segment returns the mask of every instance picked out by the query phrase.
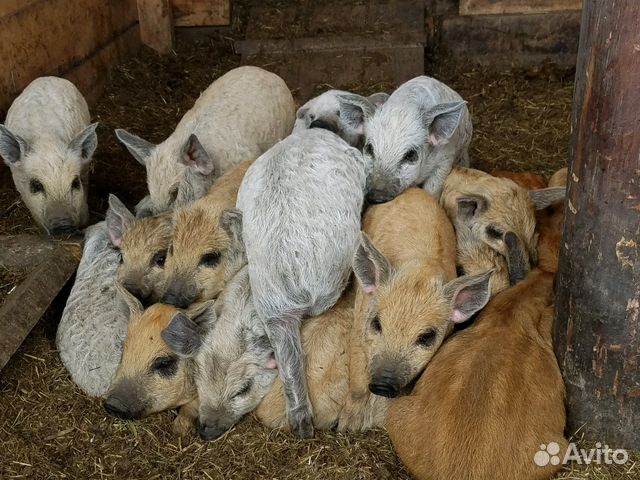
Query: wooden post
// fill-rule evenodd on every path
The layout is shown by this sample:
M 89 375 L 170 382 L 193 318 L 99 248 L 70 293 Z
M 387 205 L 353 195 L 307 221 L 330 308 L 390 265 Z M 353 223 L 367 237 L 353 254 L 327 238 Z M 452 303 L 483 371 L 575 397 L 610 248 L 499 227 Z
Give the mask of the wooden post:
M 174 42 L 174 30 L 172 8 L 172 4 L 171 0 L 137 0 L 138 14 L 139 16 L 141 41 L 148 46 L 161 54 L 167 54 L 172 50 Z
M 640 448 L 640 82 L 640 30 L 637 23 L 640 16 L 640 2 L 636 0 L 601 1 L 584 0 L 572 122 L 571 168 L 569 173 L 564 236 L 557 282 L 557 312 L 555 329 L 556 353 L 567 385 L 568 431 L 573 432 L 581 427 L 589 439 L 617 448 Z

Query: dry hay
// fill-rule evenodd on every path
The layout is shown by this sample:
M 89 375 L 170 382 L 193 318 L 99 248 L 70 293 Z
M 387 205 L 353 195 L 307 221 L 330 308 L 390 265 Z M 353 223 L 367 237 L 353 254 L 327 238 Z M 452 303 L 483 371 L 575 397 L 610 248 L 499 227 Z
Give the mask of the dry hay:
M 0 376 L 0 478 L 56 479 L 60 478 L 79 479 L 109 478 L 118 479 L 341 479 L 406 479 L 410 478 L 393 452 L 387 436 L 381 431 L 345 435 L 319 431 L 314 440 L 300 440 L 280 431 L 270 431 L 251 418 L 246 419 L 220 439 L 210 443 L 203 442 L 194 435 L 180 440 L 169 431 L 174 413 L 168 412 L 135 422 L 119 420 L 106 415 L 99 400 L 86 397 L 69 379 L 54 348 L 55 327 L 63 306 L 62 295 L 20 349 Z M 628 480 L 640 478 L 640 455 L 635 454 L 625 466 L 599 465 L 566 467 L 557 478 L 564 480 Z
M 27 276 L 27 272 L 20 270 L 10 270 L 0 264 L 0 304 L 1 306 L 4 300 Z
M 101 478 L 142 479 L 169 478 L 196 479 L 273 479 L 382 479 L 409 478 L 394 456 L 386 435 L 377 432 L 355 435 L 320 433 L 311 441 L 299 440 L 279 431 L 270 431 L 251 418 L 247 419 L 216 442 L 206 443 L 193 436 L 182 440 L 169 432 L 173 414 L 168 412 L 137 422 L 122 421 L 106 415 L 99 400 L 87 398 L 69 379 L 53 346 L 55 327 L 62 306 L 59 300 L 20 349 L 0 377 L 0 431 L 2 458 L 0 465 L 0 478 L 63 478 L 78 479 Z

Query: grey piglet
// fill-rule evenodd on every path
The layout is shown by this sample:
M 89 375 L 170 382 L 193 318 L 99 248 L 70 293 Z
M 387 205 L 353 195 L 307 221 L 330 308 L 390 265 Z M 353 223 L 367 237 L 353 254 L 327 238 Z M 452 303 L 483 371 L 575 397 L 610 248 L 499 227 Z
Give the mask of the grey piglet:
M 83 253 L 78 269 L 75 281 L 69 296 L 57 330 L 56 343 L 62 362 L 76 384 L 89 395 L 99 397 L 105 395 L 119 363 L 127 331 L 128 309 L 118 293 L 115 285 L 116 271 L 120 261 L 120 253 L 111 244 L 105 221 L 87 228 Z
M 252 292 L 256 310 L 273 347 L 285 393 L 288 417 L 292 432 L 303 437 L 313 436 L 312 413 L 305 379 L 299 327 L 304 318 L 318 315 L 333 306 L 341 294 L 349 275 L 351 259 L 359 238 L 361 212 L 366 184 L 367 169 L 363 155 L 332 132 L 322 129 L 311 129 L 293 133 L 257 159 L 247 172 L 239 190 L 237 206 L 243 213 L 242 234 L 246 250 Z

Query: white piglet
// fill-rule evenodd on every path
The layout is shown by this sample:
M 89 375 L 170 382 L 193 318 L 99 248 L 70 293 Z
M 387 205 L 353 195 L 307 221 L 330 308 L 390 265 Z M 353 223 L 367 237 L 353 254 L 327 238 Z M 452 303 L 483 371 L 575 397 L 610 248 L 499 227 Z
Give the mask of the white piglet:
M 366 167 L 363 155 L 332 132 L 315 128 L 294 133 L 259 157 L 246 173 L 238 194 L 237 207 L 243 212 L 242 235 L 245 245 L 254 304 L 274 351 L 284 389 L 288 418 L 292 431 L 300 437 L 313 436 L 312 413 L 306 384 L 299 326 L 305 317 L 319 315 L 333 306 L 340 296 L 349 275 L 351 259 L 359 240 L 360 220 L 366 185 Z
M 67 80 L 55 77 L 42 77 L 35 80 L 15 99 L 8 112 L 4 125 L 0 125 L 0 155 L 11 170 L 15 186 L 37 224 L 48 233 L 54 235 L 73 233 L 88 222 L 87 192 L 88 184 L 88 168 L 97 145 L 96 124 L 90 124 L 90 115 L 86 101 L 76 87 Z
M 295 115 L 295 105 L 292 95 L 285 83 L 279 76 L 256 67 L 244 66 L 232 70 L 214 81 L 200 96 L 191 109 L 183 117 L 169 137 L 156 146 L 122 129 L 116 130 L 116 135 L 134 157 L 146 167 L 150 199 L 145 204 L 145 209 L 157 214 L 172 209 L 185 180 L 185 168 L 189 168 L 201 175 L 217 177 L 242 161 L 254 159 L 291 132 Z
M 367 199 L 373 203 L 381 203 L 393 199 L 410 186 L 420 186 L 438 199 L 444 180 L 454 164 L 469 165 L 468 148 L 472 133 L 472 126 L 466 103 L 459 94 L 440 81 L 426 76 L 421 76 L 402 84 L 372 116 L 366 116 L 364 125 L 366 142 L 362 150 L 371 161 L 372 169 L 369 180 Z M 371 109 L 364 107 L 365 113 Z
M 312 128 L 323 128 L 334 132 L 352 146 L 361 149 L 364 142 L 364 116 L 373 114 L 376 108 L 383 104 L 389 96 L 383 92 L 376 93 L 368 97 L 363 97 L 357 94 L 339 90 L 329 90 L 311 99 L 298 109 L 293 130 L 295 132 Z M 366 114 L 362 109 L 367 107 Z
M 120 262 L 120 253 L 111 243 L 107 227 L 104 221 L 87 228 L 83 253 L 77 272 L 75 282 L 70 293 L 57 330 L 56 343 L 62 362 L 70 374 L 72 379 L 83 391 L 92 396 L 102 396 L 107 392 L 114 374 L 119 364 L 127 331 L 129 311 L 115 285 L 116 271 Z

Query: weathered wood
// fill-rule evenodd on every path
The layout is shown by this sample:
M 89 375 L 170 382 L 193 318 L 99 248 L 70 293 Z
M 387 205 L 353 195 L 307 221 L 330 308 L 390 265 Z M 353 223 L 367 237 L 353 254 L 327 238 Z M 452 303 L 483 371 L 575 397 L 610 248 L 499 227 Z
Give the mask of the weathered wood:
M 562 66 L 571 67 L 575 65 L 580 29 L 580 12 L 554 13 L 539 15 L 462 16 L 444 18 L 438 22 L 427 23 L 427 27 L 432 29 L 428 34 L 430 47 L 447 52 L 452 60 L 460 62 L 468 61 L 496 66 L 516 66 L 523 67 L 538 64 L 545 60 L 551 60 Z
M 35 3 L 41 0 L 3 0 L 0 3 L 0 17 L 11 14 L 15 13 L 21 9 L 25 8 L 34 3 Z
M 580 10 L 582 6 L 582 0 L 460 0 L 460 15 L 483 15 L 520 14 L 547 13 L 561 11 L 571 11 Z
M 369 2 L 359 5 L 313 2 L 295 5 L 286 8 L 256 7 L 251 10 L 245 37 L 249 40 L 271 40 L 301 38 L 310 38 L 318 40 L 327 37 L 337 37 L 343 35 L 384 35 L 410 33 L 420 33 L 424 31 L 424 6 L 421 0 L 401 0 L 393 2 Z
M 53 244 L 49 253 L 43 251 L 35 268 L 30 272 L 28 277 L 9 294 L 0 308 L 0 369 L 3 368 L 47 309 L 55 297 L 76 270 L 81 254 L 80 244 L 67 243 Z
M 235 42 L 236 51 L 242 54 L 242 63 L 261 66 L 282 76 L 301 102 L 318 93 L 314 91 L 314 85 L 321 84 L 335 88 L 349 88 L 355 85 L 376 85 L 376 88 L 388 89 L 418 75 L 424 74 L 424 4 L 422 0 L 402 0 L 391 2 L 371 2 L 355 5 L 315 2 L 302 3 L 279 9 L 256 7 L 251 9 L 245 41 Z
M 567 386 L 569 432 L 579 428 L 589 438 L 615 448 L 640 448 L 640 282 L 640 140 L 638 114 L 640 107 L 638 80 L 640 76 L 640 30 L 636 21 L 640 16 L 640 3 L 636 0 L 619 0 L 615 2 L 585 0 L 584 4 L 573 110 L 571 156 L 563 245 L 557 281 L 556 351 Z
M 140 37 L 137 23 L 115 38 L 109 43 L 95 52 L 89 57 L 63 76 L 74 83 L 84 95 L 89 105 L 93 105 L 102 94 L 105 88 L 110 82 L 115 67 L 135 55 L 140 46 Z
M 19 235 L 12 235 L 0 236 L 0 266 L 10 270 L 20 269 L 21 270 L 28 270 L 35 266 L 40 264 L 44 258 L 52 255 L 53 251 L 58 248 L 57 244 L 53 242 L 48 238 L 34 235 L 21 234 Z
M 167 54 L 173 49 L 174 41 L 174 30 L 171 0 L 137 0 L 140 33 L 141 41 L 146 45 L 161 54 Z
M 384 48 L 389 49 L 405 47 L 409 48 L 414 46 L 421 47 L 424 41 L 424 33 L 409 33 L 407 34 L 386 34 L 373 37 L 364 35 L 332 36 L 317 38 L 302 38 L 271 40 L 249 40 L 236 42 L 236 52 L 245 55 L 268 54 L 283 54 L 299 52 L 314 52 L 337 51 L 341 52 L 367 49 L 371 50 Z
M 173 10 L 174 26 L 179 27 L 204 26 L 218 26 L 230 24 L 231 4 L 231 0 L 172 0 L 173 6 Z
M 39 0 L 21 4 L 19 8 L 6 10 L 6 14 L 0 17 L 0 57 L 3 62 L 0 72 L 0 114 L 4 111 L 19 92 L 36 77 L 44 75 L 63 75 L 73 70 L 105 48 L 113 41 L 137 24 L 137 11 L 135 2 L 131 0 Z

